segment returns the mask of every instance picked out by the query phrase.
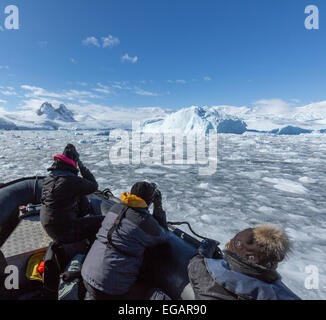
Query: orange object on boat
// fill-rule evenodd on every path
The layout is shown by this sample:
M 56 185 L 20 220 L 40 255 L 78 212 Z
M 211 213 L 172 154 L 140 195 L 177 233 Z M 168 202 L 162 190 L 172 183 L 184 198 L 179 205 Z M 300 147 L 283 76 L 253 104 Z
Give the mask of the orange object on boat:
M 37 269 L 37 271 L 41 274 L 45 273 L 44 272 L 44 261 L 42 261 L 39 265 Z

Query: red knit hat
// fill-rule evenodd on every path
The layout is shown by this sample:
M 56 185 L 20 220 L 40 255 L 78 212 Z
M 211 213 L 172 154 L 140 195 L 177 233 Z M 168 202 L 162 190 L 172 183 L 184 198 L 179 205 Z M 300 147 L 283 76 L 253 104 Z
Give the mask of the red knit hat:
M 58 159 L 59 159 L 75 167 L 76 169 L 77 165 L 73 160 L 72 160 L 64 155 L 58 154 L 54 156 L 54 161 Z

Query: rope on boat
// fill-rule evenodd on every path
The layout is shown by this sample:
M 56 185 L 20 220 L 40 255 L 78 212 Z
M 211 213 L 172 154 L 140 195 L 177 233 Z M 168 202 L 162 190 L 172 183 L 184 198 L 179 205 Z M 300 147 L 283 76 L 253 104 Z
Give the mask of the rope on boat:
M 208 237 L 204 237 L 195 232 L 192 228 L 190 224 L 191 223 L 184 221 L 186 222 L 168 222 L 168 224 L 173 225 L 180 226 L 178 225 L 183 225 L 183 224 L 187 225 L 190 231 L 196 236 L 201 239 L 206 240 L 207 238 Z M 217 242 L 219 246 L 219 244 L 221 243 Z

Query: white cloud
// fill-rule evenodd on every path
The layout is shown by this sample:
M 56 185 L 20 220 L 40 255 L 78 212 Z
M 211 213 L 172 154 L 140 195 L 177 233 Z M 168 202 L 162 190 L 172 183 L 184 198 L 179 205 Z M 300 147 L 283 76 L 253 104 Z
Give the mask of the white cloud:
M 60 93 L 54 92 L 50 92 L 42 88 L 33 86 L 25 85 L 24 85 L 20 87 L 25 90 L 32 92 L 24 95 L 26 96 L 24 97 L 31 98 L 36 98 L 43 97 L 50 98 L 63 99 L 73 101 L 77 101 L 82 98 L 86 97 L 91 98 L 100 98 L 100 97 L 88 91 L 70 90 L 66 90 Z
M 77 64 L 78 63 L 77 60 L 76 60 L 73 58 L 68 59 L 74 64 Z
M 128 61 L 126 62 L 136 63 L 138 61 L 138 57 L 137 56 L 133 57 L 131 57 L 126 53 L 125 55 L 121 57 L 121 61 L 123 62 Z
M 82 119 L 84 115 L 87 116 L 91 115 L 94 120 L 97 119 L 96 122 L 97 124 L 100 120 L 107 121 L 119 121 L 119 123 L 123 120 L 126 124 L 131 121 L 136 120 L 142 121 L 149 118 L 161 117 L 165 115 L 165 111 L 163 109 L 156 107 L 133 108 L 113 107 L 91 103 L 90 104 L 83 106 L 76 104 L 70 104 L 66 106 L 74 112 L 76 120 Z
M 112 89 L 125 90 L 130 90 L 130 92 L 133 88 L 129 85 L 129 81 L 109 81 L 112 83 L 111 86 Z
M 92 89 L 97 92 L 106 94 L 110 94 L 111 92 L 108 86 L 106 86 L 100 83 L 97 83 L 98 87 L 99 88 Z
M 177 79 L 179 80 L 167 80 L 167 82 L 173 84 L 171 83 L 186 84 L 187 82 L 188 81 L 181 79 Z
M 14 88 L 10 86 L 5 87 L 1 86 L 0 87 L 0 92 L 2 95 L 9 96 L 13 96 L 18 94 L 16 93 Z
M 5 100 L 1 100 L 0 98 L 0 103 L 3 104 L 7 103 L 7 101 Z
M 146 96 L 158 96 L 158 94 L 153 92 L 143 90 L 143 89 L 136 87 L 135 88 L 135 92 L 137 95 Z
M 120 44 L 120 40 L 118 38 L 111 35 L 106 36 L 108 37 L 101 37 L 102 43 L 103 44 L 100 44 L 100 40 L 93 36 L 89 37 L 88 37 L 82 41 L 82 44 L 86 46 L 93 46 L 106 48 L 107 47 L 112 47 L 116 46 Z
M 85 100 L 81 99 L 77 101 L 79 102 L 77 103 L 84 104 L 88 104 L 88 105 L 92 103 L 93 102 L 88 101 L 90 100 Z
M 76 82 L 77 85 L 85 87 L 89 85 L 85 82 Z
M 100 45 L 98 39 L 92 36 L 93 37 L 89 37 L 82 41 L 82 44 L 86 46 L 89 46 L 93 45 L 99 47 L 100 47 Z
M 9 90 L 2 90 L 0 91 L 1 93 L 2 94 L 6 96 L 12 96 L 17 95 L 15 91 Z
M 1 66 L 0 64 L 0 70 L 3 69 L 9 70 L 9 66 L 5 65 L 7 66 Z
M 111 35 L 107 36 L 109 37 L 102 37 L 102 39 L 103 45 L 102 43 L 103 48 L 110 47 L 112 47 L 120 44 L 120 40 L 118 38 Z
M 213 79 L 211 77 L 207 76 L 205 76 L 204 79 L 204 81 L 210 81 Z
M 61 95 L 59 94 L 54 93 L 46 91 L 45 89 L 33 86 L 26 85 L 22 85 L 21 88 L 23 89 L 32 92 L 29 94 L 25 94 L 25 97 L 29 97 L 27 98 L 34 97 L 42 97 L 40 96 L 56 98 L 61 98 Z
M 280 99 L 265 99 L 254 102 L 255 108 L 258 113 L 269 114 L 283 114 L 291 112 L 292 108 L 292 104 Z

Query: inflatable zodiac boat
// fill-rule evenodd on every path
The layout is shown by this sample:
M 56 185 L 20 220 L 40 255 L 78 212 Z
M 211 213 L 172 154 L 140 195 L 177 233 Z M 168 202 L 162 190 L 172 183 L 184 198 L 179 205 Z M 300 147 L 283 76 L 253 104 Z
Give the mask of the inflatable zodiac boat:
M 34 299 L 57 299 L 60 275 L 65 269 L 70 260 L 78 254 L 86 254 L 85 244 L 81 243 L 60 246 L 60 248 L 55 248 L 51 239 L 47 236 L 40 223 L 39 214 L 33 214 L 33 210 L 22 215 L 22 208 L 28 204 L 38 206 L 40 202 L 43 181 L 44 177 L 23 178 L 0 186 L 0 258 L 2 265 L 17 266 L 19 273 L 19 287 L 11 291 L 11 298 L 23 300 Z M 188 234 L 169 224 L 169 237 L 168 242 L 152 250 L 146 251 L 143 267 L 137 284 L 138 292 L 134 298 L 138 300 L 146 299 L 146 294 L 150 288 L 161 288 L 172 300 L 193 299 L 193 294 L 190 288 L 187 272 L 187 266 L 190 260 L 196 253 L 200 242 Z M 108 193 L 100 191 L 88 196 L 95 214 L 105 214 L 108 208 L 121 201 Z M 41 279 L 31 277 L 27 274 L 32 257 L 44 256 L 45 266 Z M 58 256 L 63 257 L 59 263 Z

